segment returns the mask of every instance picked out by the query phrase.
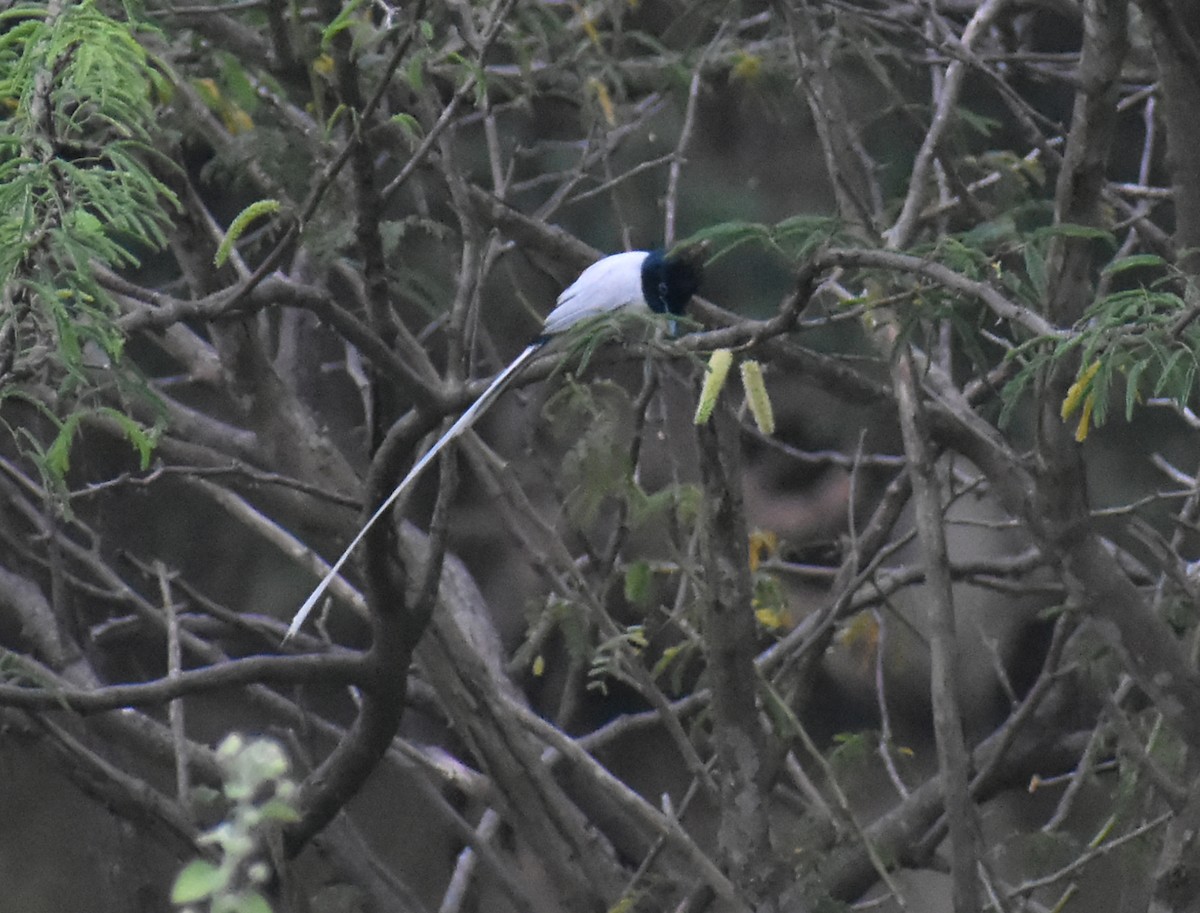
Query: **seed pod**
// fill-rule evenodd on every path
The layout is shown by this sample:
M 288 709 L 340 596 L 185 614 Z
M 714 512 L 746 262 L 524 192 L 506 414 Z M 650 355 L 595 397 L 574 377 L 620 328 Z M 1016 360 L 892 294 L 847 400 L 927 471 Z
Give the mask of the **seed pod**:
M 775 420 L 771 403 L 764 383 L 761 365 L 755 360 L 747 360 L 741 363 L 741 377 L 750 411 L 760 432 L 766 435 L 772 435 L 775 430 Z
M 732 352 L 728 349 L 719 349 L 712 352 L 701 392 L 694 419 L 696 425 L 706 424 L 711 415 L 718 396 L 724 386 L 732 360 Z

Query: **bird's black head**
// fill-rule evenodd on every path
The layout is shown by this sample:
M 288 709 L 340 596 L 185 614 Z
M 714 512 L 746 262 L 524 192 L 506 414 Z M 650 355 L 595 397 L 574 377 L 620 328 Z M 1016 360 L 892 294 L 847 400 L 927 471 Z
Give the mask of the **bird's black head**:
M 677 315 L 683 314 L 691 298 L 698 290 L 702 281 L 703 263 L 707 248 L 704 243 L 677 248 L 669 253 L 659 250 L 651 251 L 642 264 L 641 276 L 643 296 L 653 312 Z

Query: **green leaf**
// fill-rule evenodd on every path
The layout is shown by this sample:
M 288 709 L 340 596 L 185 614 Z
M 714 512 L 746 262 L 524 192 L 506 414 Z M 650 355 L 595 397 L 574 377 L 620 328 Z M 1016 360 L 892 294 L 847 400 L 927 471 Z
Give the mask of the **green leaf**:
M 1027 361 L 1001 390 L 1002 409 L 996 423 L 1000 429 L 1007 429 L 1010 425 L 1017 408 L 1024 401 L 1024 394 L 1037 374 L 1042 359 L 1036 357 Z
M 969 247 L 988 250 L 995 250 L 1001 243 L 1013 240 L 1017 235 L 1017 230 L 1011 216 L 1003 215 L 997 219 L 983 221 L 974 226 L 961 236 L 962 243 Z
M 231 54 L 219 54 L 222 69 L 221 76 L 221 84 L 226 98 L 248 114 L 254 114 L 261 103 L 258 89 L 248 75 L 241 62 Z
M 830 760 L 840 764 L 854 763 L 863 761 L 870 754 L 870 745 L 865 732 L 842 732 L 834 735 L 833 740 L 837 745 L 831 753 Z
M 411 143 L 414 142 L 424 134 L 423 128 L 417 118 L 412 115 L 405 112 L 401 112 L 392 116 L 391 120 L 400 127 Z
M 263 818 L 283 822 L 295 822 L 300 820 L 300 814 L 290 803 L 277 799 L 272 799 L 261 806 L 260 811 Z
M 800 215 L 787 218 L 776 224 L 771 231 L 773 239 L 781 248 L 786 245 L 785 253 L 793 260 L 799 260 L 808 256 L 823 245 L 830 243 L 837 237 L 842 227 L 841 222 L 837 219 L 821 216 Z
M 1106 265 L 1102 271 L 1105 275 L 1114 275 L 1132 269 L 1148 268 L 1159 269 L 1166 268 L 1168 265 L 1162 257 L 1154 254 L 1139 254 L 1120 258 Z
M 140 470 L 145 471 L 149 466 L 149 462 L 157 443 L 157 432 L 149 431 L 140 424 L 125 414 L 110 407 L 100 407 L 99 413 L 107 416 L 117 423 L 139 455 Z
M 1047 288 L 1047 280 L 1045 268 L 1045 254 L 1038 244 L 1026 244 L 1023 251 L 1026 271 L 1031 284 L 1039 299 L 1044 298 Z
M 326 120 L 324 126 L 326 137 L 332 136 L 333 130 L 344 117 L 352 116 L 352 112 L 345 104 L 340 104 L 335 107 Z
M 695 523 L 699 515 L 703 500 L 703 492 L 697 484 L 683 484 L 678 487 L 677 496 L 675 500 L 677 522 L 686 527 Z
M 557 630 L 561 633 L 568 654 L 573 661 L 578 662 L 587 660 L 591 647 L 589 627 L 584 611 L 574 602 L 559 598 L 555 598 L 550 602 L 549 609 L 556 623 Z
M 68 417 L 59 427 L 58 433 L 45 454 L 46 465 L 49 472 L 54 476 L 61 479 L 69 469 L 69 456 L 71 447 L 80 422 L 82 418 L 81 414 L 77 413 Z
M 626 567 L 624 578 L 624 591 L 626 600 L 634 605 L 643 606 L 647 604 L 651 595 L 652 572 L 649 564 L 644 561 L 637 561 Z
M 1141 376 L 1150 364 L 1149 360 L 1142 360 L 1134 363 L 1128 371 L 1126 379 L 1126 404 L 1125 416 L 1127 421 L 1132 419 L 1134 407 L 1140 397 L 1139 388 Z
M 274 199 L 263 199 L 251 204 L 242 210 L 233 220 L 225 236 L 220 243 L 214 257 L 214 265 L 219 268 L 224 265 L 234 245 L 252 222 L 259 218 L 279 211 L 280 207 L 279 201 Z
M 979 134 L 984 137 L 990 137 L 1001 125 L 1000 121 L 977 113 L 965 107 L 959 107 L 958 113 L 964 124 Z
M 333 39 L 341 32 L 352 25 L 354 13 L 363 5 L 364 0 L 350 0 L 342 8 L 334 19 L 326 26 L 321 35 L 321 48 L 326 51 Z
M 1089 389 L 1093 407 L 1092 420 L 1094 427 L 1100 427 L 1106 422 L 1109 396 L 1113 379 L 1113 364 L 1114 358 L 1102 358 L 1099 362 L 1100 367 Z
M 25 5 L 6 9 L 0 12 L 0 24 L 10 19 L 23 19 L 40 20 L 45 19 L 48 14 L 46 9 Z M 28 23 L 37 26 L 38 22 Z
M 651 670 L 651 674 L 652 678 L 656 679 L 673 664 L 683 651 L 685 651 L 690 645 L 686 643 L 681 643 L 666 648 Z
M 673 486 L 668 486 L 652 494 L 648 494 L 634 482 L 630 485 L 628 496 L 628 523 L 632 530 L 639 530 L 650 522 L 664 519 L 674 506 L 678 490 Z
M 1092 226 L 1073 223 L 1060 223 L 1055 225 L 1043 227 L 1034 231 L 1034 237 L 1041 238 L 1049 236 L 1053 236 L 1080 239 L 1086 239 L 1103 240 L 1115 247 L 1116 243 L 1115 238 L 1110 231 Z
M 266 900 L 257 892 L 247 892 L 237 896 L 230 908 L 230 913 L 272 913 L 272 909 Z
M 691 245 L 706 241 L 712 245 L 714 252 L 709 259 L 709 264 L 744 244 L 754 241 L 768 242 L 772 232 L 765 224 L 742 221 L 729 221 L 710 226 L 695 232 L 676 246 Z
M 187 864 L 177 877 L 171 891 L 171 901 L 176 904 L 190 903 L 211 897 L 227 886 L 229 881 L 229 874 L 207 860 L 197 859 Z
M 1155 385 L 1153 395 L 1157 396 L 1166 391 L 1168 396 L 1175 398 L 1174 375 L 1182 359 L 1186 354 L 1184 350 L 1180 349 L 1175 351 L 1168 357 L 1163 365 L 1158 381 Z
M 782 740 L 789 741 L 795 738 L 801 731 L 799 722 L 788 703 L 770 682 L 759 672 L 758 689 L 761 702 L 774 731 Z
M 1192 353 L 1188 352 L 1188 359 L 1183 378 L 1179 385 L 1174 398 L 1180 407 L 1186 406 L 1189 396 L 1194 388 L 1198 365 L 1196 360 Z
M 413 91 L 418 93 L 422 91 L 424 86 L 424 71 L 426 60 L 426 56 L 420 49 L 413 54 L 406 67 L 406 80 Z

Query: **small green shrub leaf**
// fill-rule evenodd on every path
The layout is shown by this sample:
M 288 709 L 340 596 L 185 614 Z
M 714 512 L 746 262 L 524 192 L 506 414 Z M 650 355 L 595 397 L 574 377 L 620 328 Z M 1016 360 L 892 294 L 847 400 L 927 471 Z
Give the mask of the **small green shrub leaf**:
M 631 564 L 626 568 L 624 584 L 625 597 L 628 602 L 640 606 L 646 604 L 650 598 L 652 577 L 650 565 L 644 561 L 639 561 Z
M 228 880 L 228 875 L 215 865 L 205 860 L 197 859 L 189 863 L 178 875 L 172 888 L 171 901 L 176 904 L 192 903 L 213 896 L 225 886 Z
M 273 199 L 264 199 L 251 204 L 241 211 L 233 220 L 225 236 L 222 240 L 214 256 L 214 265 L 220 267 L 225 264 L 234 246 L 252 222 L 266 215 L 278 212 L 280 208 L 280 201 Z
M 239 896 L 231 907 L 237 913 L 272 913 L 271 907 L 262 895 L 256 892 L 248 892 Z

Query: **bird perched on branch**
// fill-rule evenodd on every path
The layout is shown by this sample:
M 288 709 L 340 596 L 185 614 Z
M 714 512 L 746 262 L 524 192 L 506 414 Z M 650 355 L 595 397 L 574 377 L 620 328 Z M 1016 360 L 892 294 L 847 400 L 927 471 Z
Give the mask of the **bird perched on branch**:
M 585 319 L 627 309 L 681 316 L 701 283 L 703 260 L 709 245 L 702 243 L 681 246 L 671 251 L 632 251 L 607 256 L 589 266 L 558 298 L 557 305 L 546 318 L 540 335 L 501 371 L 484 391 L 416 463 L 362 527 L 294 616 L 284 640 L 294 635 L 367 532 L 414 482 L 446 445 L 471 427 L 492 404 L 536 354 L 558 336 Z

